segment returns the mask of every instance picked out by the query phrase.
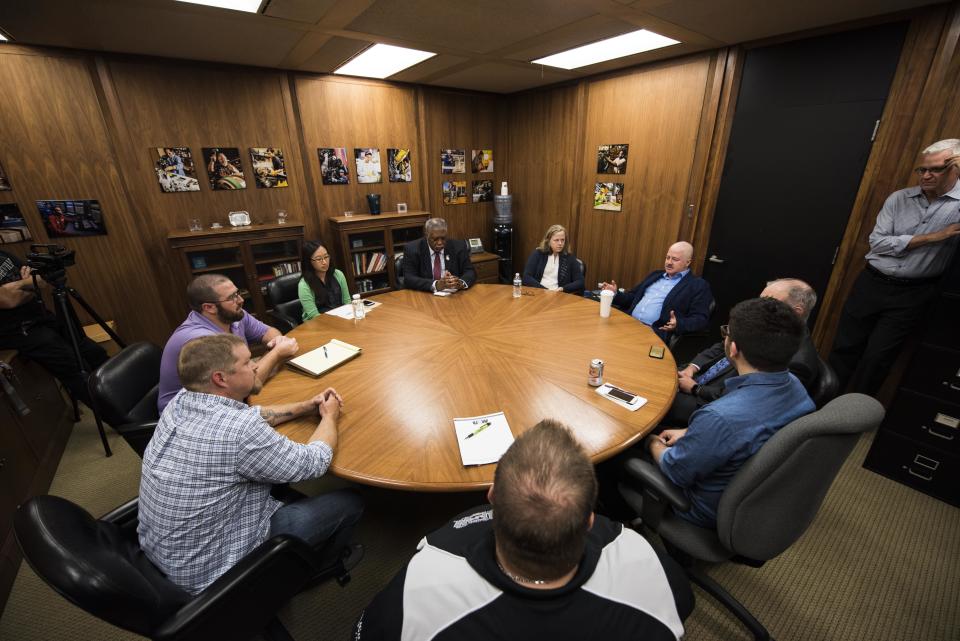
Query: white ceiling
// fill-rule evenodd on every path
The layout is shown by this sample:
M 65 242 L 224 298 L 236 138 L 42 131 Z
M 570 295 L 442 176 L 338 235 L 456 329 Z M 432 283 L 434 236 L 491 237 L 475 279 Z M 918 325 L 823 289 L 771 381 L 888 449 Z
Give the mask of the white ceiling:
M 169 57 L 328 73 L 374 41 L 437 52 L 437 56 L 392 77 L 396 80 L 501 93 L 508 93 L 675 56 L 933 4 L 931 0 L 303 0 L 263 0 L 260 14 L 241 13 L 168 0 L 1 0 L 0 28 L 19 43 Z M 681 41 L 680 45 L 569 71 L 529 64 L 529 60 L 644 27 Z

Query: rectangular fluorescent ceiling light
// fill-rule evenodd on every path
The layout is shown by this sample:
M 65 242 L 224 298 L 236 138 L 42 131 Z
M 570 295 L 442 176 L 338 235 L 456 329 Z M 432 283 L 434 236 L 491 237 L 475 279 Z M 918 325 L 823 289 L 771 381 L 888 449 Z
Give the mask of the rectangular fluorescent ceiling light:
M 533 63 L 568 69 L 574 69 L 651 50 L 678 44 L 678 41 L 644 29 L 603 40 L 531 61 Z
M 358 76 L 383 79 L 402 71 L 438 54 L 435 53 L 384 44 L 375 44 L 362 52 L 334 71 L 335 74 Z
M 8 41 L 8 39 L 6 35 L 1 31 L 0 32 L 0 42 L 4 42 Z
M 183 2 L 239 11 L 254 13 L 258 13 L 262 0 L 177 0 Z

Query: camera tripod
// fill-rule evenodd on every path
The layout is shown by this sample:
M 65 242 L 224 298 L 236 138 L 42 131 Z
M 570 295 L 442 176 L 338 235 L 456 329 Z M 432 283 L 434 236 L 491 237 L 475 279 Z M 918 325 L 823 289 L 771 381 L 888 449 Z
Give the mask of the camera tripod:
M 126 345 L 76 289 L 66 285 L 66 277 L 64 271 L 58 271 L 53 274 L 45 276 L 44 280 L 53 287 L 52 297 L 54 302 L 54 309 L 57 320 L 66 329 L 77 365 L 78 370 L 86 381 L 91 372 L 87 368 L 80 350 L 80 340 L 82 328 L 69 298 L 74 299 L 116 343 L 122 349 Z M 91 398 L 91 406 L 106 456 L 112 456 L 112 452 L 107 441 L 105 431 L 95 402 Z M 79 420 L 78 400 L 71 395 L 73 405 L 75 420 Z M 36 286 L 36 272 L 34 272 L 35 290 L 40 291 Z

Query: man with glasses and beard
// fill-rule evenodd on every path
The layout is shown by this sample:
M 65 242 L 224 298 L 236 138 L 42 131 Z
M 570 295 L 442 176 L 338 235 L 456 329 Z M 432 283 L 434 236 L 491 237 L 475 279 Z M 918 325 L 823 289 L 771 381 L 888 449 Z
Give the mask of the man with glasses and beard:
M 937 282 L 950 265 L 960 241 L 960 192 L 958 160 L 960 156 L 960 139 L 946 139 L 934 143 L 921 152 L 915 172 L 919 177 L 919 185 L 893 192 L 884 203 L 870 237 L 865 268 L 858 277 L 844 306 L 829 361 L 841 382 L 841 389 L 873 395 L 879 390 L 906 337 L 915 331 L 938 292 Z
M 218 274 L 205 274 L 195 278 L 187 288 L 188 301 L 192 310 L 184 321 L 173 333 L 164 348 L 161 362 L 158 405 L 160 413 L 182 387 L 177 370 L 178 357 L 184 344 L 197 337 L 221 333 L 230 333 L 246 340 L 248 344 L 259 342 L 265 344 L 268 350 L 260 359 L 258 366 L 259 381 L 267 381 L 282 363 L 298 352 L 298 345 L 296 339 L 284 337 L 278 329 L 267 325 L 243 311 L 244 300 L 235 284 L 228 277 Z

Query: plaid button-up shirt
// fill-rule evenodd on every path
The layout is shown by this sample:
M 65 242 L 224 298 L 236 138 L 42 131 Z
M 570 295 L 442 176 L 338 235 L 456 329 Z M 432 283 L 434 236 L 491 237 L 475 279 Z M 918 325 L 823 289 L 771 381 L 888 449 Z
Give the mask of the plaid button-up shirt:
M 327 471 L 334 452 L 320 440 L 303 446 L 277 433 L 260 415 L 260 409 L 224 397 L 181 390 L 168 405 L 144 454 L 140 490 L 138 535 L 143 552 L 172 581 L 194 595 L 205 588 L 269 536 L 270 519 L 282 503 L 269 495 L 273 483 L 293 482 L 322 475 Z

